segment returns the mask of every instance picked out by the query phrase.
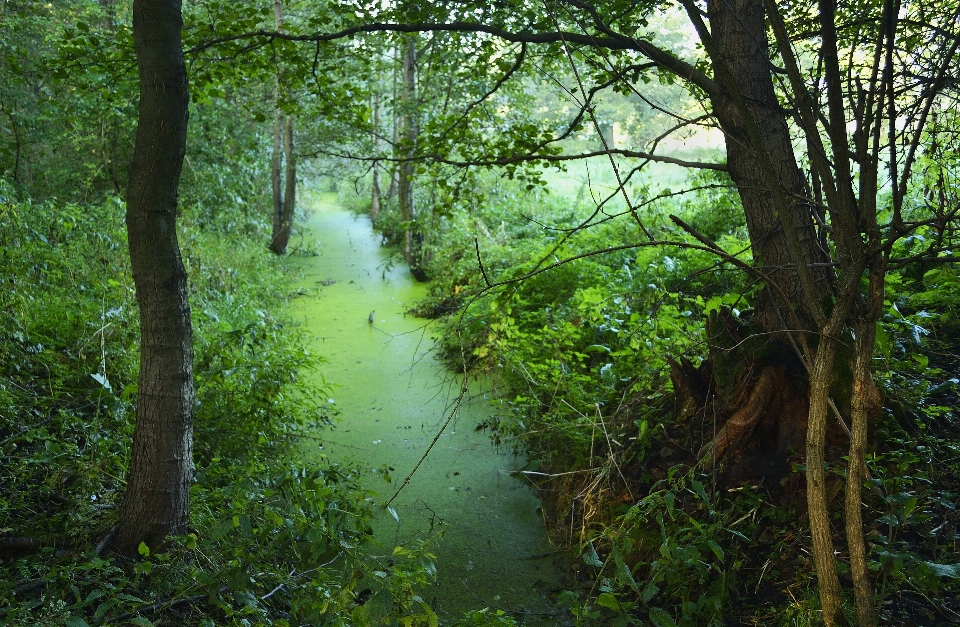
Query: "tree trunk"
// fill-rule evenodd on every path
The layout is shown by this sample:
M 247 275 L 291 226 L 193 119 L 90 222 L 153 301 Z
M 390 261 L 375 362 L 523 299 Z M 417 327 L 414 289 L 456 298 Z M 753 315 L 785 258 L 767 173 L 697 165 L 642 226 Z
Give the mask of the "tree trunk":
M 370 218 L 372 222 L 376 222 L 379 217 L 381 209 L 380 170 L 380 164 L 379 160 L 375 159 L 372 166 L 372 176 L 371 199 Z M 379 156 L 380 144 L 380 104 L 379 81 L 378 79 L 373 91 L 372 121 L 373 133 L 373 151 L 375 157 Z
M 840 588 L 833 548 L 826 493 L 825 446 L 829 393 L 833 376 L 837 342 L 832 334 L 824 334 L 816 351 L 811 374 L 810 407 L 808 420 L 806 450 L 806 468 L 808 512 L 818 584 L 824 623 L 828 627 L 838 624 L 846 624 L 841 605 Z
M 282 83 L 278 75 L 275 91 L 275 99 L 278 109 L 275 117 L 273 139 L 273 154 L 271 166 L 271 176 L 273 199 L 272 235 L 270 249 L 278 255 L 285 254 L 292 228 L 292 221 L 295 208 L 296 176 L 296 163 L 294 153 L 293 130 L 293 116 L 284 114 L 279 108 L 280 94 Z M 283 20 L 283 9 L 282 0 L 274 0 L 275 25 L 278 32 L 282 32 Z M 284 185 L 281 189 L 281 168 L 284 168 Z
M 280 230 L 280 224 L 283 213 L 283 195 L 282 178 L 283 156 L 283 136 L 284 116 L 282 112 L 278 110 L 275 115 L 273 134 L 273 150 L 271 164 L 271 177 L 273 206 L 272 219 L 272 230 L 271 249 L 273 249 L 273 242 Z M 275 101 L 279 101 L 278 90 L 275 90 Z
M 856 337 L 854 355 L 854 386 L 851 407 L 851 432 L 845 501 L 846 532 L 857 611 L 857 622 L 860 627 L 874 627 L 877 623 L 872 584 L 869 577 L 862 519 L 861 486 L 866 474 L 865 457 L 867 445 L 867 426 L 871 395 L 875 390 L 871 374 L 871 364 L 875 342 L 876 322 L 869 318 L 855 328 Z
M 396 64 L 396 48 L 394 51 L 394 60 L 392 78 L 392 99 L 393 105 L 391 113 L 392 126 L 391 130 L 392 134 L 392 143 L 395 153 L 399 154 L 400 132 L 400 128 L 402 124 L 399 107 Z M 397 196 L 399 185 L 399 168 L 395 163 L 391 165 L 389 176 L 390 181 L 386 195 L 387 200 Z
M 820 245 L 805 178 L 797 163 L 784 112 L 772 87 L 763 0 L 711 0 L 708 5 L 710 32 L 701 36 L 711 39 L 709 49 L 720 89 L 712 98 L 713 111 L 725 135 L 728 169 L 741 199 L 752 246 L 755 266 L 770 281 L 763 286 L 751 320 L 742 320 L 722 311 L 708 322 L 707 333 L 712 352 L 705 371 L 695 376 L 708 379 L 712 405 L 733 422 L 701 451 L 714 459 L 733 452 L 742 468 L 769 467 L 770 479 L 779 481 L 786 471 L 789 451 L 803 450 L 809 409 L 805 361 L 812 356 L 799 354 L 819 330 L 816 311 L 831 299 L 834 289 L 828 254 Z M 768 440 L 754 448 L 755 461 L 739 454 L 754 431 Z M 768 400 L 758 404 L 751 391 L 759 383 L 776 382 Z M 695 385 L 676 370 L 675 389 Z M 797 266 L 807 268 L 807 287 Z M 759 411 L 744 414 L 744 404 Z M 758 460 L 775 453 L 778 459 Z
M 140 316 L 141 340 L 136 419 L 126 491 L 119 512 L 119 528 L 114 545 L 124 555 L 135 556 L 141 542 L 155 550 L 168 535 L 185 532 L 188 521 L 192 460 L 192 422 L 194 402 L 192 332 L 186 275 L 179 251 L 176 229 L 178 185 L 185 151 L 188 114 L 188 84 L 181 43 L 181 2 L 177 0 L 135 0 L 133 14 L 135 43 L 141 90 L 138 127 L 128 187 L 126 219 L 130 256 Z
M 99 4 L 102 12 L 103 28 L 108 32 L 113 32 L 115 24 L 114 22 L 115 16 L 114 0 L 99 0 Z
M 756 268 L 771 280 L 763 288 L 752 319 L 746 326 L 728 316 L 723 324 L 707 325 L 711 346 L 712 386 L 728 421 L 705 450 L 714 457 L 720 446 L 743 442 L 754 433 L 777 434 L 776 443 L 766 442 L 753 449 L 762 451 L 773 444 L 782 459 L 775 466 L 785 467 L 789 450 L 805 450 L 807 505 L 825 625 L 845 624 L 830 528 L 824 468 L 831 386 L 834 382 L 837 337 L 847 319 L 838 303 L 827 323 L 824 312 L 836 294 L 828 250 L 824 249 L 815 225 L 811 195 L 795 155 L 783 108 L 774 93 L 763 0 L 708 0 L 709 33 L 701 33 L 721 89 L 712 97 L 713 112 L 725 135 L 728 170 L 742 201 Z M 764 393 L 771 379 L 769 371 L 785 363 L 788 381 L 777 386 L 781 394 Z M 754 396 L 763 399 L 761 415 L 743 412 L 753 407 Z M 813 355 L 808 337 L 820 339 Z M 749 456 L 734 448 L 741 464 Z M 808 384 L 805 369 L 810 368 Z
M 371 192 L 371 199 L 370 218 L 372 222 L 376 222 L 379 217 L 381 209 L 381 193 L 379 184 L 380 172 L 379 162 L 375 160 L 372 170 L 372 176 L 373 178 Z
M 874 627 L 879 623 L 874 601 L 874 595 L 867 562 L 867 550 L 864 535 L 861 492 L 863 479 L 868 477 L 865 459 L 867 446 L 868 422 L 871 412 L 881 406 L 880 393 L 872 380 L 872 363 L 877 325 L 884 301 L 886 263 L 880 259 L 874 259 L 870 267 L 870 281 L 866 305 L 860 319 L 854 326 L 855 341 L 853 360 L 853 387 L 851 397 L 851 429 L 845 499 L 845 527 L 857 612 L 858 627 Z
M 402 73 L 402 138 L 400 144 L 401 160 L 399 166 L 398 197 L 401 219 L 405 223 L 404 256 L 412 275 L 419 281 L 427 281 L 427 276 L 421 267 L 422 247 L 422 236 L 416 225 L 416 210 L 414 202 L 414 187 L 415 165 L 413 161 L 415 154 L 418 134 L 416 110 L 416 38 L 409 34 L 404 42 Z
M 730 175 L 738 189 L 742 202 L 756 265 L 780 286 L 791 302 L 799 304 L 798 315 L 805 331 L 815 330 L 814 317 L 807 304 L 809 296 L 803 292 L 787 230 L 794 230 L 799 241 L 799 252 L 804 264 L 825 264 L 831 260 L 818 241 L 808 187 L 796 159 L 784 111 L 774 92 L 762 0 L 710 0 L 708 9 L 711 31 L 729 75 L 737 79 L 733 89 L 738 89 L 748 109 L 749 120 L 736 105 L 736 95 L 729 88 L 712 102 L 714 113 L 724 133 Z M 792 325 L 787 304 L 768 287 L 757 307 L 759 321 L 763 330 L 776 333 Z M 827 264 L 813 267 L 815 299 L 822 302 L 830 298 L 833 289 Z M 788 201 L 785 217 L 776 207 L 774 187 L 778 187 Z M 761 150 L 751 140 L 747 125 L 753 123 L 764 143 Z M 775 170 L 775 178 L 762 166 L 767 158 Z
M 294 152 L 294 121 L 293 116 L 287 115 L 285 121 L 283 131 L 283 138 L 285 169 L 285 179 L 284 192 L 281 212 L 278 223 L 278 229 L 274 233 L 271 248 L 276 254 L 285 254 L 291 232 L 295 208 L 296 190 L 296 160 Z

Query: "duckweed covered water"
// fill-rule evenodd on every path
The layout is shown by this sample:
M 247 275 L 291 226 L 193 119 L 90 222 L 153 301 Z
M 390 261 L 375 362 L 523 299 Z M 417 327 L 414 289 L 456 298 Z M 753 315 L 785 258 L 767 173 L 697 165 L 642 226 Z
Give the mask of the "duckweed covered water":
M 327 360 L 320 369 L 327 381 L 335 385 L 334 400 L 342 413 L 339 425 L 321 433 L 323 451 L 336 461 L 358 460 L 373 467 L 392 467 L 392 485 L 372 473 L 368 485 L 386 500 L 419 461 L 452 408 L 461 384 L 459 376 L 443 368 L 433 357 L 428 322 L 403 313 L 426 289 L 414 282 L 404 267 L 390 267 L 368 218 L 349 213 L 328 200 L 318 203 L 309 225 L 311 241 L 306 244 L 320 255 L 296 260 L 303 273 L 301 284 L 310 294 L 297 300 L 294 311 L 314 337 L 313 351 Z M 561 575 L 538 512 L 539 502 L 529 487 L 510 474 L 524 462 L 506 451 L 495 451 L 488 437 L 475 429 L 492 411 L 490 400 L 479 386 L 473 386 L 425 462 L 393 503 L 399 523 L 387 511 L 380 511 L 373 527 L 386 552 L 396 544 L 420 538 L 443 526 L 445 532 L 437 548 L 437 585 L 423 595 L 447 625 L 467 610 L 488 607 L 520 612 L 514 616 L 525 625 L 556 625 L 564 622 L 551 600 Z

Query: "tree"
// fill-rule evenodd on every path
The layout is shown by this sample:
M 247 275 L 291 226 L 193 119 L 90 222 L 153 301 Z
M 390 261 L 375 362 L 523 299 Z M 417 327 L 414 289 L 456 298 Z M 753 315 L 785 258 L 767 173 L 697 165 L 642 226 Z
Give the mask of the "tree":
M 275 92 L 276 110 L 273 133 L 272 186 L 273 208 L 271 250 L 280 256 L 285 253 L 291 235 L 296 194 L 296 158 L 294 152 L 294 117 L 280 109 L 281 90 L 283 83 L 278 74 Z M 275 27 L 280 31 L 283 24 L 283 7 L 282 0 L 274 0 Z M 283 169 L 283 184 L 281 187 L 281 169 Z
M 104 194 L 121 194 L 128 178 L 127 169 L 131 156 L 136 87 L 131 77 L 134 62 L 132 46 L 124 45 L 129 39 L 129 25 L 114 21 L 115 9 L 112 3 L 44 3 L 4 2 L 1 18 L 5 35 L 0 45 L 0 69 L 4 74 L 0 94 L 0 169 L 21 189 L 35 198 L 53 195 L 61 199 L 99 200 Z M 106 41 L 123 43 L 105 45 Z
M 380 169 L 380 160 L 374 160 L 371 169 L 372 180 L 371 189 L 371 198 L 370 217 L 371 221 L 375 223 L 379 217 L 381 209 Z M 372 126 L 373 148 L 375 156 L 380 152 L 380 93 L 379 76 L 377 76 L 372 93 Z
M 443 134 L 441 142 L 419 137 L 420 150 L 406 159 L 467 166 L 555 162 L 599 154 L 616 155 L 727 171 L 739 193 L 754 256 L 751 264 L 724 250 L 691 225 L 674 220 L 696 245 L 747 273 L 763 287 L 749 320 L 722 311 L 712 317 L 706 332 L 711 345 L 710 368 L 678 363 L 673 374 L 677 391 L 693 400 L 690 407 L 720 406 L 724 425 L 701 454 L 709 460 L 744 455 L 747 440 L 763 436 L 785 466 L 790 449 L 805 450 L 807 502 L 825 624 L 845 624 L 828 517 L 824 469 L 827 430 L 849 439 L 846 500 L 846 527 L 859 623 L 876 624 L 860 514 L 860 491 L 865 469 L 867 422 L 879 401 L 870 375 L 875 328 L 883 307 L 886 270 L 910 261 L 891 257 L 895 243 L 922 224 L 947 228 L 955 213 L 925 213 L 921 207 L 905 207 L 913 167 L 929 123 L 956 65 L 958 5 L 949 2 L 922 7 L 917 3 L 870 2 L 839 6 L 830 0 L 819 1 L 815 11 L 763 0 L 678 1 L 699 41 L 703 54 L 680 53 L 657 44 L 657 31 L 649 25 L 665 7 L 659 3 L 588 2 L 571 0 L 555 3 L 441 4 L 401 3 L 394 11 L 365 14 L 360 4 L 344 8 L 361 16 L 351 24 L 346 16 L 327 32 L 227 34 L 207 44 L 283 39 L 317 43 L 377 32 L 450 32 L 474 35 L 474 43 L 486 44 L 490 39 L 541 47 L 543 63 L 569 62 L 575 71 L 580 109 L 564 131 L 546 134 L 531 124 L 500 125 L 495 139 L 488 126 L 466 131 L 476 120 L 464 114 L 459 122 L 462 132 Z M 682 83 L 703 103 L 704 116 L 693 119 L 678 117 L 675 129 L 707 123 L 723 131 L 727 163 L 693 163 L 658 151 L 659 140 L 643 151 L 611 147 L 586 155 L 559 155 L 555 143 L 589 122 L 601 132 L 591 99 L 606 88 L 642 94 L 642 79 Z M 658 245 L 620 182 L 625 204 L 648 240 L 637 245 Z M 946 252 L 937 242 L 922 253 L 935 260 Z
M 181 44 L 181 4 L 179 0 L 135 0 L 133 17 L 140 90 L 139 119 L 128 187 L 126 220 L 132 268 L 140 316 L 141 338 L 136 420 L 126 489 L 120 509 L 120 522 L 115 544 L 120 553 L 135 556 L 141 543 L 156 549 L 168 535 L 184 532 L 188 523 L 190 486 L 192 477 L 192 420 L 194 407 L 192 331 L 186 274 L 180 254 L 176 230 L 179 179 L 185 152 L 189 99 L 187 75 Z
M 401 220 L 404 225 L 404 236 L 403 253 L 411 274 L 419 281 L 427 281 L 427 276 L 422 267 L 422 251 L 423 235 L 417 222 L 417 211 L 414 192 L 416 170 L 414 159 L 416 154 L 419 131 L 417 92 L 417 38 L 413 35 L 407 35 L 401 40 L 402 54 L 402 82 L 400 102 L 400 139 L 397 148 L 400 157 L 398 169 L 398 200 Z

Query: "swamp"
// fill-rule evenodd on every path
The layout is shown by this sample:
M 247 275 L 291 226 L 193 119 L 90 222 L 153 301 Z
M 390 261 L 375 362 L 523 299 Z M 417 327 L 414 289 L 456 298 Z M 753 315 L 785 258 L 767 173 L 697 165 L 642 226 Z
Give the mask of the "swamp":
M 960 625 L 960 232 L 960 1 L 777 2 L 771 0 L 346 2 L 322 0 L 0 0 L 0 451 L 0 627 L 194 626 L 654 627 Z

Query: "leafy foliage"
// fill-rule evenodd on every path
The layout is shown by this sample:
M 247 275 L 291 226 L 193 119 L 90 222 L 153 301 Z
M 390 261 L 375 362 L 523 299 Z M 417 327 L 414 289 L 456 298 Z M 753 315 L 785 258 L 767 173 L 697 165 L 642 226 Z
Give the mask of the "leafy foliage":
M 7 625 L 34 625 L 38 621 L 82 625 L 131 620 L 136 624 L 164 624 L 173 610 L 232 624 L 298 624 L 309 623 L 352 624 L 360 613 L 375 623 L 382 616 L 404 617 L 411 624 L 428 624 L 433 613 L 416 597 L 416 589 L 427 582 L 432 558 L 427 540 L 379 558 L 370 543 L 368 492 L 358 485 L 359 470 L 318 461 L 305 466 L 297 443 L 307 427 L 330 421 L 326 390 L 308 388 L 299 374 L 317 363 L 305 350 L 298 330 L 277 306 L 285 301 L 283 265 L 263 249 L 260 224 L 252 230 L 237 211 L 215 229 L 203 229 L 203 212 L 189 212 L 182 237 L 191 283 L 197 359 L 196 463 L 191 534 L 173 540 L 158 554 L 143 553 L 144 562 L 124 563 L 100 556 L 121 496 L 136 396 L 136 308 L 125 252 L 121 204 L 112 198 L 92 207 L 60 202 L 18 202 L 8 185 L 2 191 L 2 273 L 11 287 L 3 292 L 2 375 L 0 386 L 3 483 L 17 488 L 0 502 L 2 537 L 24 539 L 24 551 L 5 551 L 0 599 Z M 378 604 L 358 605 L 357 594 L 371 588 Z
M 417 312 L 447 320 L 441 342 L 451 363 L 491 374 L 502 384 L 497 416 L 488 424 L 494 441 L 528 451 L 530 477 L 542 482 L 556 540 L 582 551 L 581 576 L 590 592 L 571 591 L 562 598 L 581 624 L 718 625 L 730 620 L 812 621 L 817 605 L 811 562 L 800 549 L 809 540 L 792 503 L 778 486 L 744 486 L 728 493 L 711 488 L 711 475 L 684 470 L 669 461 L 690 434 L 679 433 L 671 415 L 667 357 L 704 355 L 703 327 L 709 313 L 726 307 L 748 314 L 755 297 L 750 286 L 702 253 L 689 250 L 628 249 L 577 259 L 516 283 L 485 290 L 487 284 L 523 276 L 541 265 L 640 240 L 633 227 L 609 222 L 574 232 L 584 209 L 567 199 L 498 183 L 495 189 L 477 184 L 489 202 L 468 213 L 454 210 L 443 224 L 435 252 L 437 277 Z M 957 586 L 953 566 L 960 557 L 953 553 L 956 427 L 955 405 L 955 273 L 950 266 L 932 265 L 924 269 L 909 265 L 889 278 L 887 311 L 877 335 L 877 373 L 886 397 L 884 413 L 874 426 L 867 532 L 887 618 L 936 615 L 953 611 L 936 600 Z M 658 210 L 678 213 L 728 250 L 747 248 L 742 227 L 735 222 L 736 205 L 717 179 L 700 177 L 692 183 L 702 189 L 685 201 L 661 201 Z M 923 229 L 904 242 L 900 257 L 924 249 Z M 832 468 L 834 485 L 842 488 L 842 466 Z M 759 609 L 772 599 L 783 600 L 774 612 Z

